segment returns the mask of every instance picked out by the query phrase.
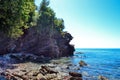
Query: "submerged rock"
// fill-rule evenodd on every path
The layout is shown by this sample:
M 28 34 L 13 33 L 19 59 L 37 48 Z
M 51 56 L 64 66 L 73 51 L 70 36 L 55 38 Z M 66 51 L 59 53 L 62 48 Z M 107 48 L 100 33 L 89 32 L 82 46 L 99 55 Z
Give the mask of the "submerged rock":
M 89 76 L 89 74 L 85 71 L 83 71 L 82 74 L 84 76 Z
M 75 54 L 85 54 L 82 52 L 75 52 Z
M 79 64 L 81 67 L 86 66 L 87 66 L 87 62 L 86 64 L 85 62 L 81 60 L 79 63 Z
M 99 75 L 98 78 L 100 80 L 108 80 L 106 77 Z
M 0 76 L 0 80 L 5 80 L 7 79 L 3 76 Z

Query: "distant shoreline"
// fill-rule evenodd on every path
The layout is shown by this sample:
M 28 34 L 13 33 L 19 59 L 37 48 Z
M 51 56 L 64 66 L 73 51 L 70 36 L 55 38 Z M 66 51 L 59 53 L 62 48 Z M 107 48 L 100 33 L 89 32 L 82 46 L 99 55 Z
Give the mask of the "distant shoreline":
M 77 49 L 120 49 L 120 48 L 74 48 Z

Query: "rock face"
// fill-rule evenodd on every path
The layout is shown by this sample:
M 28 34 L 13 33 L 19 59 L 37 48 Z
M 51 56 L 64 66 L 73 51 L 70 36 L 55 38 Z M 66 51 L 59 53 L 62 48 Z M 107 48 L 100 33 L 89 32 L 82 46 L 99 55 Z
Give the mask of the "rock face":
M 9 44 L 10 41 L 11 40 L 4 35 L 2 34 L 4 33 L 0 33 L 0 55 L 7 53 L 8 53 L 8 51 L 10 43 Z
M 17 53 L 19 52 L 30 53 L 40 56 L 55 58 L 58 58 L 64 56 L 69 56 L 73 55 L 74 50 L 74 46 L 69 44 L 69 43 L 72 39 L 72 38 L 71 34 L 70 34 L 66 32 L 65 32 L 62 34 L 59 32 L 55 30 L 54 30 L 52 35 L 47 35 L 49 34 L 47 30 L 42 31 L 45 33 L 38 33 L 36 29 L 33 27 L 27 30 L 24 30 L 24 35 L 23 35 L 19 38 L 15 40 L 16 39 L 11 39 L 6 37 L 1 34 L 0 35 L 0 54 L 11 53 L 15 53 L 13 52 Z

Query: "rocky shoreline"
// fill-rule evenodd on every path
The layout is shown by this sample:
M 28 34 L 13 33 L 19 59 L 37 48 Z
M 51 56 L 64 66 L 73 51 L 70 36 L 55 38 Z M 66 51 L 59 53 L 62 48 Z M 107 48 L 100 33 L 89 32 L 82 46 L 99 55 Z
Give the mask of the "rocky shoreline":
M 0 80 L 109 80 L 103 76 L 99 76 L 95 79 L 92 75 L 91 77 L 87 72 L 77 72 L 83 67 L 88 65 L 83 61 L 81 61 L 76 65 L 71 63 L 71 57 L 64 57 L 57 59 L 51 59 L 47 57 L 39 56 L 39 57 L 35 55 L 31 54 L 27 54 L 25 55 L 21 53 L 17 54 L 10 54 L 12 53 L 5 55 L 4 56 L 0 56 Z
M 48 60 L 44 62 L 46 58 L 42 59 L 43 61 L 43 62 L 37 62 L 37 57 L 35 55 L 30 54 L 25 56 L 23 58 L 23 54 L 20 54 L 22 55 L 20 58 L 20 55 L 13 54 L 8 54 L 4 56 L 1 57 L 4 58 L 3 63 L 0 63 L 0 80 L 82 80 L 82 74 L 74 72 L 70 69 L 72 67 L 69 67 L 74 65 L 70 63 L 69 62 L 68 58 L 64 58 L 51 60 L 48 61 Z M 27 61 L 28 55 L 30 58 L 30 55 L 31 55 L 31 61 Z M 36 62 L 32 62 L 31 63 L 32 59 L 36 59 Z M 22 64 L 22 61 L 26 61 L 24 62 Z M 41 58 L 39 58 L 40 61 Z M 6 61 L 5 59 L 6 57 Z M 14 63 L 11 63 L 12 62 Z M 2 66 L 3 65 L 5 66 Z
M 50 66 L 51 64 L 50 65 L 46 64 L 47 65 L 42 66 L 44 65 L 40 66 L 40 69 L 29 70 L 29 71 L 23 68 L 24 69 L 20 69 L 20 68 L 12 70 L 8 69 L 4 72 L 1 72 L 1 76 L 5 77 L 4 78 L 4 80 L 8 79 L 9 80 L 82 80 L 82 74 L 73 72 L 70 72 L 68 73 L 61 70 L 60 67 L 56 66 Z M 2 80 L 2 77 L 1 78 Z

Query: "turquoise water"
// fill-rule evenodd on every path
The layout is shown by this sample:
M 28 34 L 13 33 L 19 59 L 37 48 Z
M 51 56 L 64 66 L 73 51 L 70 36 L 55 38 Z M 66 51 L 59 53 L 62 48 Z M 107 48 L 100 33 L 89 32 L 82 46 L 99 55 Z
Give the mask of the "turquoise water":
M 120 49 L 81 49 L 77 48 L 75 52 L 74 57 L 72 59 L 72 63 L 76 65 L 80 65 L 78 64 L 80 60 L 86 61 L 85 62 L 89 65 L 85 67 L 83 67 L 79 70 L 77 71 L 80 72 L 85 72 L 89 73 L 87 75 L 88 79 L 86 80 L 96 80 L 100 74 L 101 75 L 106 77 L 110 80 L 120 80 Z M 82 52 L 84 54 L 79 54 L 78 52 Z M 88 77 L 91 76 L 93 77 Z

